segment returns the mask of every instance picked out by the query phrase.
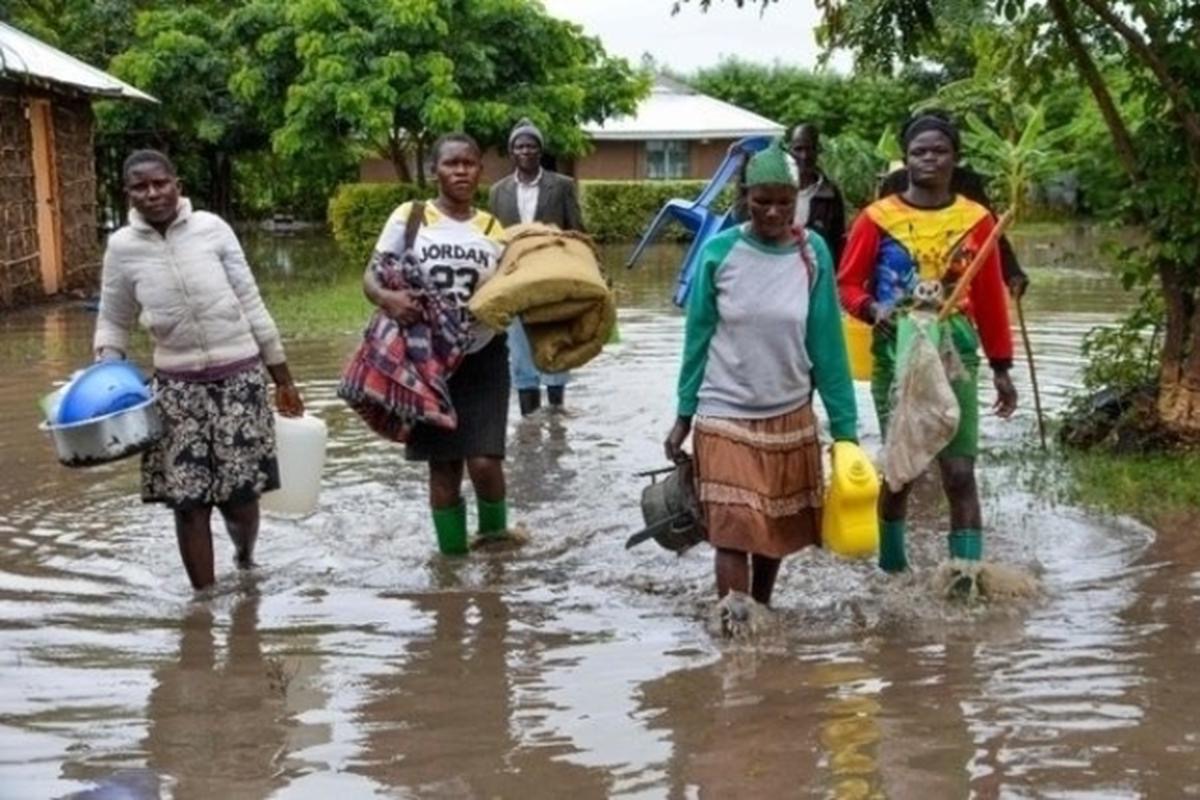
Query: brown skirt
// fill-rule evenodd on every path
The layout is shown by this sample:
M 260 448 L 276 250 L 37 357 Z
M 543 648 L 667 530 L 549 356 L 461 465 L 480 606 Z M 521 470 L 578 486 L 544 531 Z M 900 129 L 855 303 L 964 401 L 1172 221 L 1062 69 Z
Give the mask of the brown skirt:
M 823 486 L 821 456 L 815 417 L 810 404 L 786 414 L 762 420 L 697 417 L 693 435 L 700 503 L 705 517 L 709 540 L 712 546 L 780 558 L 810 545 L 820 545 Z

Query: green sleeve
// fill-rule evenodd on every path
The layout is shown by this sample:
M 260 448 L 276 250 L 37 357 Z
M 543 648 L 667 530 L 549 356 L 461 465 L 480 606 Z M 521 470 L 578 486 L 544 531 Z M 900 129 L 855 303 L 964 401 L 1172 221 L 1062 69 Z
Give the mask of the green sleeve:
M 857 410 L 835 281 L 832 259 L 827 246 L 820 236 L 809 231 L 809 238 L 817 258 L 816 276 L 811 295 L 805 345 L 811 362 L 814 388 L 818 391 L 830 420 L 831 433 L 835 441 L 857 441 Z
M 690 417 L 695 414 L 698 404 L 698 393 L 703 380 L 707 362 L 709 345 L 717 327 L 718 319 L 715 274 L 738 239 L 737 231 L 729 231 L 710 240 L 702 249 L 696 275 L 690 292 L 686 312 L 683 358 L 678 383 L 678 403 L 677 412 L 679 416 Z

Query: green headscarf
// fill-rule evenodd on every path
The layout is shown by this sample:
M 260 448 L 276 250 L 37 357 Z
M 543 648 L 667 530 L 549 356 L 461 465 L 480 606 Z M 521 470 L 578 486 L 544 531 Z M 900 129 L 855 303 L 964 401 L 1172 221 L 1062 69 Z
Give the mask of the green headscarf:
M 783 184 L 795 188 L 799 185 L 796 165 L 791 155 L 784 149 L 782 140 L 775 139 L 766 148 L 752 156 L 747 163 L 744 186 L 748 187 L 772 184 L 776 185 Z

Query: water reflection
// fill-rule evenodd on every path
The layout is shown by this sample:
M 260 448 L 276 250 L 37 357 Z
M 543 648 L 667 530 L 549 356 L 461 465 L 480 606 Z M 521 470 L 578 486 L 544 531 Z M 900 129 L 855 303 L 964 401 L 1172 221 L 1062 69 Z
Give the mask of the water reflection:
M 522 507 L 531 507 L 554 502 L 562 497 L 564 487 L 571 485 L 576 479 L 576 472 L 569 466 L 566 457 L 572 452 L 567 430 L 570 422 L 566 415 L 573 412 L 560 412 L 543 409 L 530 417 L 519 421 L 514 428 L 514 434 L 510 441 L 506 470 L 508 480 L 522 488 L 520 499 Z
M 268 659 L 264 653 L 258 623 L 259 596 L 255 593 L 236 600 L 220 645 L 214 624 L 214 610 L 198 603 L 182 620 L 177 656 L 152 672 L 153 687 L 147 706 L 148 727 L 145 742 L 147 765 L 168 780 L 173 798 L 180 800 L 236 796 L 265 797 L 284 783 L 283 770 L 290 720 L 285 701 L 292 675 L 282 659 Z
M 560 757 L 564 751 L 558 746 L 522 746 L 514 720 L 511 670 L 523 655 L 511 645 L 512 625 L 510 609 L 498 593 L 471 592 L 411 596 L 406 598 L 415 610 L 430 617 L 428 632 L 407 646 L 403 661 L 393 672 L 373 677 L 358 716 L 366 735 L 356 771 L 369 776 L 379 784 L 421 797 L 483 798 L 531 796 L 531 787 L 542 787 L 543 796 L 607 797 L 606 772 L 574 764 Z
M 886 677 L 878 689 L 880 739 L 877 750 L 878 768 L 883 778 L 882 787 L 888 797 L 901 798 L 967 797 L 973 795 L 969 767 L 974 751 L 961 708 L 963 687 L 970 685 L 974 670 L 971 640 L 934 641 L 915 647 L 888 637 L 881 637 L 863 652 L 864 659 Z M 995 793 L 985 793 L 980 796 L 991 797 Z
M 880 722 L 882 681 L 864 661 L 841 661 L 833 650 L 821 648 L 822 652 L 800 654 L 800 659 L 749 651 L 734 652 L 718 663 L 677 671 L 641 686 L 642 705 L 651 729 L 667 729 L 674 748 L 669 773 L 669 797 L 832 797 L 844 800 L 885 796 L 882 770 L 875 752 L 883 750 L 884 727 Z M 948 797 L 952 794 L 906 794 L 889 789 L 887 796 Z
M 821 718 L 819 740 L 827 756 L 827 768 L 831 774 L 831 794 L 840 800 L 861 800 L 881 796 L 878 764 L 874 754 L 882 735 L 877 719 L 881 707 L 878 697 L 880 679 L 862 662 L 833 662 L 815 666 L 810 680 L 828 692 L 828 699 L 818 707 Z

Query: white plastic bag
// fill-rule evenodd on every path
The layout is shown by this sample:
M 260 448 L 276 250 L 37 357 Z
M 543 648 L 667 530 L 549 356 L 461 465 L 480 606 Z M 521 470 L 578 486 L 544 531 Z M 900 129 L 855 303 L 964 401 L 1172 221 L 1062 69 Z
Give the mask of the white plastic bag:
M 899 320 L 897 327 L 897 373 L 883 455 L 883 472 L 891 491 L 899 491 L 918 477 L 956 434 L 961 414 L 937 341 L 950 336 L 940 337 L 936 320 L 916 315 L 907 315 Z

